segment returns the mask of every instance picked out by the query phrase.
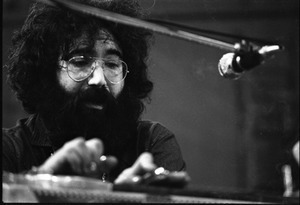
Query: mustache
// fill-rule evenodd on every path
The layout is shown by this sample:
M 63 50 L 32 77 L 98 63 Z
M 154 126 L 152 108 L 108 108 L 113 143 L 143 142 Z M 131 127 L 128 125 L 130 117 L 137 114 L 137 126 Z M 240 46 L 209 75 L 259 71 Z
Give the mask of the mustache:
M 86 103 L 99 104 L 104 104 L 106 103 L 113 98 L 113 97 L 109 91 L 103 86 L 101 87 L 91 87 L 79 92 L 76 100 L 78 104 Z
M 77 93 L 73 95 L 67 95 L 63 92 L 64 93 L 59 100 L 63 101 L 62 102 L 59 111 L 60 114 L 65 114 L 69 113 L 70 114 L 74 114 L 81 110 L 84 104 L 89 103 L 97 105 L 103 105 L 113 103 L 115 103 L 116 100 L 111 94 L 105 87 L 91 87 L 84 90 L 82 90 Z

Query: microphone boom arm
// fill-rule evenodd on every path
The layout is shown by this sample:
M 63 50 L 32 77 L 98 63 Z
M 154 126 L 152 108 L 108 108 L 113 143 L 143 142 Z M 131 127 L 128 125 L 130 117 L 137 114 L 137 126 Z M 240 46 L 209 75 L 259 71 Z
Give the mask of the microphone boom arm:
M 180 30 L 176 30 L 156 24 L 139 19 L 112 12 L 90 6 L 67 0 L 38 0 L 41 2 L 49 5 L 66 8 L 75 11 L 89 15 L 109 21 L 139 28 L 150 30 L 154 32 L 173 37 L 201 44 L 219 48 L 224 50 L 233 52 L 235 50 L 234 45 L 229 43 L 223 42 L 219 40 L 214 39 L 198 35 L 186 31 Z

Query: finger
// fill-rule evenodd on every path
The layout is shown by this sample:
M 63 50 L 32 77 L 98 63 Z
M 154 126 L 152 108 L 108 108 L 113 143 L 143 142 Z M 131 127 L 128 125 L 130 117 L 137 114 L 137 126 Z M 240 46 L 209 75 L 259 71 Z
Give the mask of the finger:
M 133 178 L 134 177 L 132 167 L 130 168 L 128 168 L 121 172 L 121 174 L 115 179 L 114 183 L 117 184 L 121 184 L 130 183 L 131 178 Z
M 39 171 L 43 173 L 56 174 L 75 173 L 81 173 L 81 161 L 79 155 L 78 157 L 78 153 L 71 149 L 69 149 L 67 153 L 65 149 L 59 149 L 54 155 L 47 159 L 45 163 L 40 166 Z
M 138 157 L 138 158 L 132 167 L 132 174 L 135 175 L 140 175 L 150 171 L 153 171 L 157 167 L 154 163 L 153 157 L 151 153 L 145 152 Z
M 104 151 L 104 147 L 102 141 L 99 139 L 98 139 L 94 138 L 96 139 L 91 139 L 85 142 L 85 144 L 87 148 L 90 153 L 91 160 L 96 162 L 99 161 L 99 160 L 102 155 Z
M 67 170 L 67 172 L 69 172 L 80 175 L 84 172 L 82 164 L 82 160 L 79 153 L 75 150 L 70 150 L 68 153 L 67 157 L 66 155 L 66 161 L 70 167 L 71 169 L 72 170 Z
M 114 182 L 115 184 L 132 183 L 138 183 L 142 180 L 139 179 L 141 179 L 139 175 L 141 175 L 147 172 L 153 171 L 157 166 L 155 165 L 153 161 L 153 156 L 149 153 L 145 152 L 141 154 L 132 167 L 125 169 L 117 178 Z M 140 178 L 135 178 L 135 177 L 139 177 Z
M 125 177 L 127 178 L 122 177 L 118 177 L 114 182 L 114 184 L 140 184 L 142 181 L 142 177 L 140 176 L 135 176 L 133 177 Z
M 90 163 L 91 159 L 90 161 L 91 156 L 90 152 L 86 145 L 85 139 L 81 137 L 79 137 L 65 144 L 63 148 L 69 160 L 68 161 L 72 167 L 72 162 L 77 163 L 73 166 L 79 166 L 80 172 L 78 172 L 82 174 L 84 173 L 89 169 Z M 70 152 L 74 152 L 74 155 L 71 156 L 77 156 L 77 159 L 68 157 L 68 153 Z M 76 162 L 78 162 L 79 159 L 79 164 Z
M 74 140 L 68 142 L 51 157 L 40 167 L 43 172 L 46 173 L 52 173 L 59 174 L 62 172 L 67 172 L 69 173 L 73 171 L 76 173 L 82 173 L 83 171 L 84 163 L 88 160 L 86 160 L 88 156 L 85 147 L 84 139 L 80 137 L 79 138 L 75 138 Z M 68 166 L 73 170 L 63 170 L 69 167 L 66 165 L 70 165 Z M 86 151 L 81 151 L 84 150 Z
M 99 165 L 100 161 L 99 159 L 101 156 L 104 150 L 103 143 L 98 139 L 91 139 L 87 141 L 86 140 L 85 144 L 88 150 L 90 156 L 87 162 L 88 162 L 88 166 L 85 171 L 86 171 L 86 175 L 88 176 L 97 178 L 100 177 Z

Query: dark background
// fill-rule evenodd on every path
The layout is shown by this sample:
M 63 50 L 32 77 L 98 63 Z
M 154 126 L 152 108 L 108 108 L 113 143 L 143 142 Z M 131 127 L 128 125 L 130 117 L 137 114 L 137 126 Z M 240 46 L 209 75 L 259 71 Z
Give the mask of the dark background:
M 192 179 L 191 184 L 207 188 L 235 188 L 271 192 L 281 194 L 282 177 L 281 168 L 288 147 L 299 135 L 299 0 L 293 0 L 150 0 L 143 0 L 141 5 L 151 13 L 149 17 L 164 20 L 168 20 L 194 27 L 260 39 L 279 44 L 284 46 L 285 50 L 276 54 L 274 58 L 267 61 L 238 80 L 230 80 L 222 78 L 219 74 L 217 68 L 218 61 L 226 51 L 215 48 L 157 34 L 149 60 L 150 70 L 150 76 L 155 84 L 151 105 L 149 104 L 143 118 L 159 121 L 175 133 L 188 167 L 188 171 Z M 8 49 L 11 44 L 10 40 L 13 30 L 19 27 L 24 21 L 30 1 L 3 0 L 2 56 L 4 65 L 7 59 Z M 2 95 L 3 127 L 12 127 L 18 118 L 26 116 L 17 100 L 6 84 L 6 71 L 3 67 Z

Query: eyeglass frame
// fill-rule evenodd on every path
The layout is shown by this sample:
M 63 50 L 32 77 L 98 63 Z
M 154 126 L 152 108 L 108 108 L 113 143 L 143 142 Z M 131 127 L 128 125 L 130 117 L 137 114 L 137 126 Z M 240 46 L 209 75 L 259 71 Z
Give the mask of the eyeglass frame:
M 88 56 L 84 56 L 80 55 L 82 56 L 75 56 L 71 58 L 68 60 L 62 60 L 62 59 L 59 61 L 63 61 L 67 63 L 66 67 L 60 64 L 60 68 L 64 69 L 66 70 L 68 75 L 73 81 L 77 82 L 81 82 L 85 80 L 91 76 L 95 70 L 96 68 L 96 66 L 90 66 L 94 68 L 92 68 L 90 74 L 89 74 L 85 77 L 82 79 L 78 80 L 73 78 L 69 73 L 69 67 L 70 61 L 74 59 L 79 57 L 84 58 L 88 58 L 93 59 L 92 65 L 93 65 L 97 62 L 101 62 L 101 67 L 103 71 L 104 69 L 102 64 L 106 61 L 104 60 L 109 60 L 105 58 L 91 57 L 93 56 L 86 57 Z M 117 82 L 113 82 L 110 80 L 104 75 L 107 80 L 111 83 L 114 84 L 118 84 L 125 80 L 125 77 L 126 79 L 128 72 L 129 74 L 128 66 L 125 61 L 121 60 L 117 60 L 122 63 L 126 66 L 125 74 L 122 70 L 122 74 L 123 76 L 121 80 Z

